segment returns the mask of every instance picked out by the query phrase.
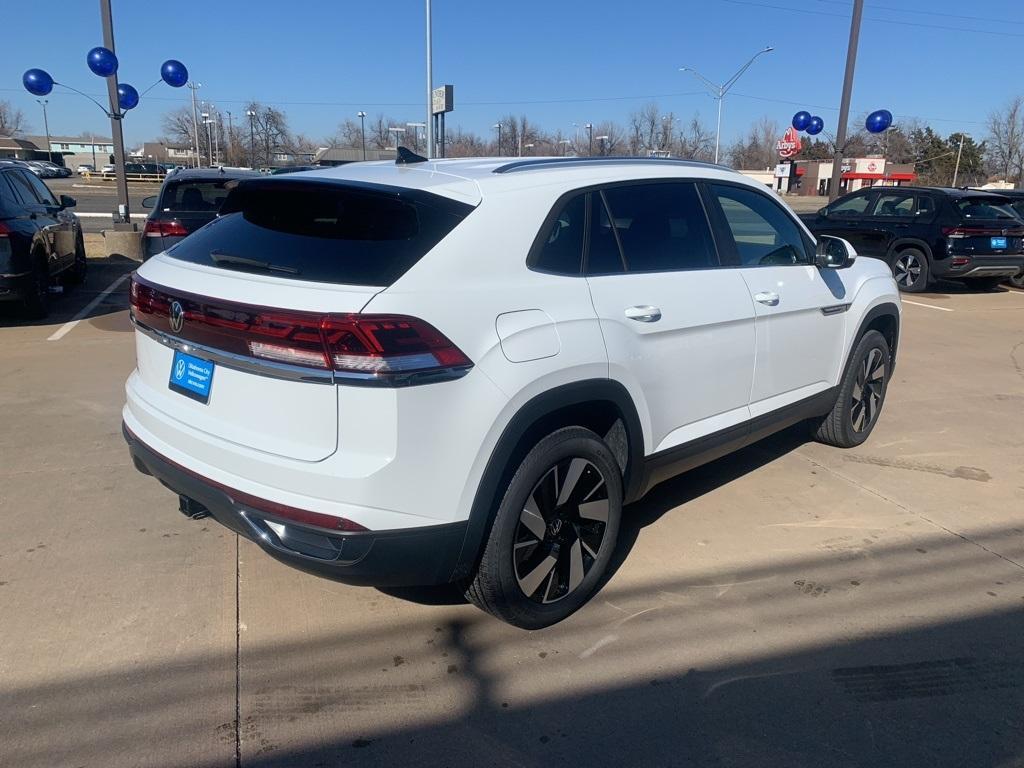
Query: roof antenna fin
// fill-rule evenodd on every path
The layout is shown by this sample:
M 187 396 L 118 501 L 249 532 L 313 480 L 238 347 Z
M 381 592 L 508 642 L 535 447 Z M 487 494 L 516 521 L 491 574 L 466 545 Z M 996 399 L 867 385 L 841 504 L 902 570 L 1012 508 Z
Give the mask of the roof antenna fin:
M 397 147 L 397 155 L 395 163 L 397 165 L 413 164 L 418 163 L 427 162 L 428 158 L 421 156 L 402 146 Z

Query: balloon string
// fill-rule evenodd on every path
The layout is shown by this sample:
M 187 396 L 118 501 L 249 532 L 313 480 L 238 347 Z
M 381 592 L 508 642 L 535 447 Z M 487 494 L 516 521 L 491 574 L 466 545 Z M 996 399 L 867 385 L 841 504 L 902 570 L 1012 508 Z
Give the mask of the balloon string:
M 55 85 L 59 85 L 80 95 L 81 95 L 91 101 L 102 110 L 107 117 L 112 117 L 111 112 L 94 99 L 86 94 L 72 87 L 65 84 L 53 81 Z
M 141 93 L 140 96 L 143 96 L 151 90 L 162 82 L 162 79 L 159 79 Z

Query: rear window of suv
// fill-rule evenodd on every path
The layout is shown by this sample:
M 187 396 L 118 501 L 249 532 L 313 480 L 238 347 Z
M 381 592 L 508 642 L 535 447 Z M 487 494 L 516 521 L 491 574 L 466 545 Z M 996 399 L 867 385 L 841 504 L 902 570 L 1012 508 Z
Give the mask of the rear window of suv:
M 159 206 L 161 210 L 172 212 L 218 212 L 225 201 L 229 191 L 228 186 L 233 186 L 231 179 L 205 180 L 170 182 L 164 188 Z
M 965 220 L 982 220 L 1005 219 L 1015 220 L 1017 216 L 1015 212 L 1010 206 L 1008 200 L 996 198 L 963 198 L 955 201 L 956 207 Z
M 472 210 L 472 206 L 426 192 L 373 185 L 345 185 L 332 182 L 260 180 L 243 182 L 230 192 L 219 217 L 169 250 L 167 255 L 187 262 L 311 281 L 352 285 L 387 286 L 399 278 L 457 226 Z

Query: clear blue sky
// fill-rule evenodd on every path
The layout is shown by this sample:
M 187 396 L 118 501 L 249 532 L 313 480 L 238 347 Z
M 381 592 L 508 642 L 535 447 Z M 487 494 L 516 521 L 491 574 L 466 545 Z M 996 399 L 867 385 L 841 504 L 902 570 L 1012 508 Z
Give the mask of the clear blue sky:
M 553 0 L 549 2 L 494 3 L 483 0 L 434 0 L 435 84 L 455 83 L 456 110 L 448 123 L 483 133 L 504 113 L 524 113 L 547 129 L 571 132 L 571 123 L 625 118 L 633 110 L 651 100 L 685 118 L 697 111 L 713 126 L 715 104 L 679 66 L 692 65 L 716 81 L 725 80 L 757 49 L 771 43 L 777 50 L 759 60 L 725 101 L 723 139 L 726 144 L 764 114 L 784 125 L 800 104 L 823 117 L 829 130 L 835 129 L 852 0 Z M 186 63 L 194 80 L 204 83 L 199 95 L 236 114 L 253 98 L 285 108 L 292 128 L 319 140 L 359 109 L 389 114 L 404 122 L 424 120 L 424 13 L 422 0 L 344 2 L 337 0 L 179 0 L 173 4 L 113 0 L 121 79 L 143 90 L 158 78 L 159 63 L 172 56 Z M 1020 0 L 867 0 L 851 114 L 887 107 L 900 119 L 922 117 L 943 133 L 961 130 L 981 136 L 987 113 L 1024 91 L 1024 15 Z M 8 3 L 4 11 L 5 37 L 0 62 L 0 97 L 25 110 L 36 134 L 44 129 L 39 105 L 21 86 L 21 72 L 30 67 L 46 68 L 56 79 L 103 98 L 104 84 L 85 68 L 85 51 L 102 42 L 97 3 L 93 0 L 60 0 L 48 4 Z M 94 105 L 57 87 L 48 98 L 52 134 L 109 133 L 109 123 Z M 188 101 L 189 90 L 159 85 L 126 120 L 126 140 L 132 145 L 161 134 L 161 114 Z

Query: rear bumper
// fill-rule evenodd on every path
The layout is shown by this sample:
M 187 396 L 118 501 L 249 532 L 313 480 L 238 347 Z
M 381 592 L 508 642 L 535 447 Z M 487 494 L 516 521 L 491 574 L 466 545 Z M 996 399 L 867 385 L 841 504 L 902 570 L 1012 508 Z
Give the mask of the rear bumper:
M 935 275 L 952 279 L 967 278 L 996 277 L 1000 276 L 1011 277 L 1021 272 L 1024 267 L 1024 254 L 1013 256 L 951 256 L 934 263 L 933 270 Z M 953 259 L 967 259 L 967 263 L 954 265 Z
M 301 570 L 349 584 L 380 586 L 413 586 L 441 584 L 450 581 L 456 569 L 466 532 L 467 522 L 382 531 L 338 532 L 277 517 L 255 509 L 232 498 L 231 491 L 184 468 L 158 454 L 142 442 L 123 423 L 122 430 L 135 466 L 141 472 L 153 476 L 182 499 L 182 511 L 206 512 L 224 526 L 253 541 L 272 557 Z

